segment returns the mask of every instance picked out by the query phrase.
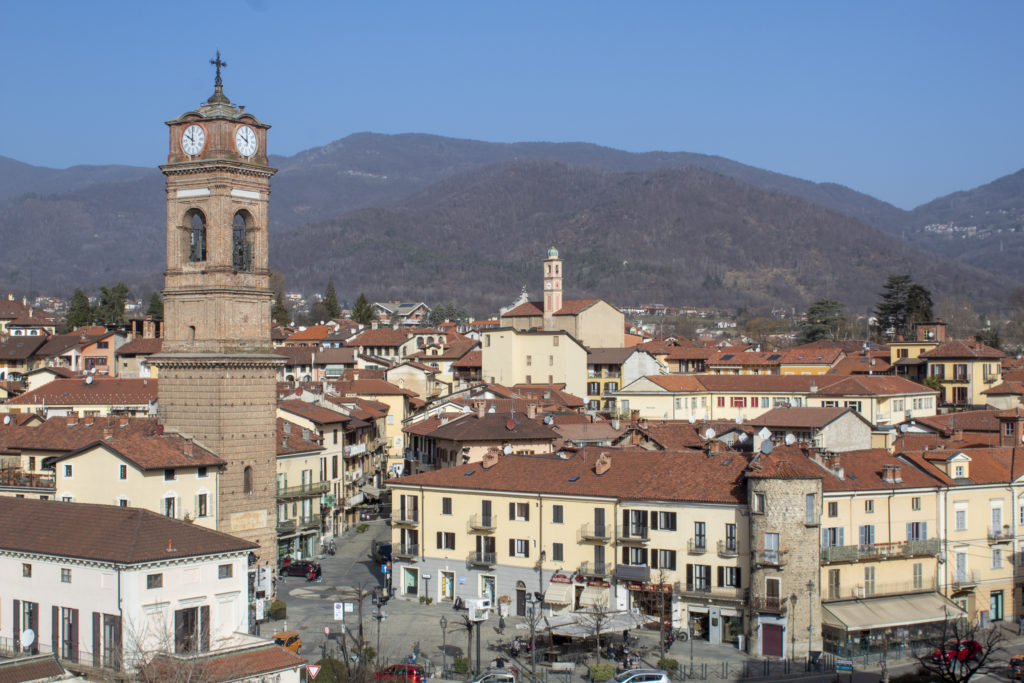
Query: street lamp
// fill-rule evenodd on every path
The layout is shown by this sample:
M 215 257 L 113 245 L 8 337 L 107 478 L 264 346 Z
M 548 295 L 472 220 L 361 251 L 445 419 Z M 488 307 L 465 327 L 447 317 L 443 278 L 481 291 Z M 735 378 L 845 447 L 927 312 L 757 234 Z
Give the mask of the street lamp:
M 442 630 L 442 636 L 443 642 L 442 649 L 443 657 L 442 676 L 445 677 L 446 665 L 446 635 L 447 621 L 445 617 L 441 615 L 439 624 Z
M 539 592 L 535 592 L 531 595 L 527 595 L 528 611 L 530 622 L 530 644 L 531 666 L 531 677 L 535 682 L 536 678 L 536 653 L 535 634 L 536 620 L 535 607 L 543 601 L 543 597 Z
M 694 617 L 692 611 L 691 613 L 688 608 L 687 614 L 688 618 L 690 649 L 690 676 L 692 677 L 694 673 L 694 663 L 693 642 L 695 638 L 694 629 Z
M 813 633 L 812 629 L 813 613 L 813 596 L 815 585 L 813 580 L 808 580 L 807 587 L 809 594 L 809 599 L 808 603 L 809 607 L 808 638 L 808 660 L 807 669 L 810 669 L 813 645 Z

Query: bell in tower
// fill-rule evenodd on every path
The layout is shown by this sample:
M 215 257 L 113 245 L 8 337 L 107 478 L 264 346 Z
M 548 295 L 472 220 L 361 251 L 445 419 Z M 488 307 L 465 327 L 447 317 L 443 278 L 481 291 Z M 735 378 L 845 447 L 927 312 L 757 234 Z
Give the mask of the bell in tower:
M 211 62 L 217 69 L 213 93 L 203 105 L 167 122 L 170 131 L 168 161 L 160 167 L 166 178 L 167 205 L 164 339 L 161 353 L 151 358 L 159 373 L 159 417 L 165 429 L 194 439 L 227 462 L 221 472 L 216 508 L 217 529 L 259 543 L 259 562 L 276 564 L 276 375 L 283 358 L 274 355 L 270 334 L 272 294 L 269 284 L 268 247 L 268 208 L 271 176 L 276 172 L 267 162 L 267 125 L 225 96 L 220 69 L 227 66 L 218 54 Z

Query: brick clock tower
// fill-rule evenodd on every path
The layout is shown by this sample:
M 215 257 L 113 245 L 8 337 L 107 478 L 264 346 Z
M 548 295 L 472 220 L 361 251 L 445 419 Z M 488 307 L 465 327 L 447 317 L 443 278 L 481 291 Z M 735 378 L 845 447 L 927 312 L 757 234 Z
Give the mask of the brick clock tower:
M 160 167 L 166 178 L 167 206 L 164 339 L 161 353 L 151 358 L 159 373 L 159 416 L 165 429 L 192 438 L 228 463 L 221 475 L 215 513 L 218 530 L 258 543 L 258 563 L 276 566 L 276 375 L 283 358 L 274 355 L 270 334 L 272 294 L 269 286 L 268 225 L 269 180 L 276 170 L 268 166 L 266 143 L 269 126 L 224 96 L 220 68 L 226 65 L 217 54 L 215 92 L 202 106 L 168 122 L 170 134 L 168 161 Z

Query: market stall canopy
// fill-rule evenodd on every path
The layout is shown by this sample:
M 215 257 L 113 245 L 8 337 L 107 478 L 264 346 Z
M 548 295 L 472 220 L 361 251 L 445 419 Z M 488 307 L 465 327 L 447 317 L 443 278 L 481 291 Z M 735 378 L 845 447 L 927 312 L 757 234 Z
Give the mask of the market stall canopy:
M 949 618 L 959 618 L 965 616 L 965 612 L 954 603 L 937 593 L 919 593 L 828 603 L 823 606 L 823 620 L 825 625 L 848 631 L 855 631 L 879 629 L 943 621 Z
M 640 628 L 647 623 L 657 621 L 656 617 L 650 617 L 637 612 L 623 611 L 607 612 L 597 611 L 578 611 L 567 614 L 551 616 L 545 619 L 549 631 L 553 634 L 570 637 L 585 637 L 594 635 L 596 627 L 601 634 L 608 633 L 620 633 L 626 629 Z

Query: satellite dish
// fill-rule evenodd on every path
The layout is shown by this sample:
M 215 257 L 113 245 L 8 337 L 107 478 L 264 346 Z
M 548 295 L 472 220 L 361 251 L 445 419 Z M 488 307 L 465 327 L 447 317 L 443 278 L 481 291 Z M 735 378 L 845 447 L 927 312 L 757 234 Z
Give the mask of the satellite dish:
M 774 445 L 772 441 L 768 440 L 763 440 L 760 446 L 760 452 L 764 455 L 770 455 L 774 448 Z
M 709 427 L 705 432 L 704 434 L 705 438 L 709 440 L 715 438 L 716 434 L 714 429 Z
M 743 421 L 741 416 L 737 416 L 735 419 L 735 423 L 738 425 L 741 425 Z
M 86 377 L 85 381 L 87 385 L 91 385 L 93 383 L 94 379 L 91 375 Z
M 553 417 L 550 415 L 546 415 L 548 416 L 545 416 L 543 421 L 545 425 L 549 425 L 553 424 Z
M 901 432 L 902 433 L 906 433 L 908 430 L 908 425 L 904 424 L 901 424 L 899 428 Z
M 763 440 L 769 440 L 771 437 L 771 431 L 766 428 L 768 427 L 764 427 L 758 432 L 758 436 Z
M 1024 443 L 1024 433 L 1023 435 L 1022 433 L 1021 438 L 1022 443 Z
M 569 456 L 563 451 L 558 451 L 558 456 L 560 459 L 567 460 Z
M 745 433 L 740 433 L 738 437 L 738 441 L 742 443 L 746 441 L 748 439 L 748 435 Z
M 20 643 L 23 650 L 30 648 L 35 641 L 35 632 L 31 629 L 25 629 L 21 634 L 20 639 Z
M 691 425 L 695 423 L 696 419 L 695 417 L 691 415 L 688 420 Z
M 91 368 L 89 372 L 94 375 L 96 372 L 96 368 L 94 367 L 92 368 Z
M 9 425 L 11 423 L 11 419 L 12 419 L 10 415 L 6 415 L 4 418 L 4 423 L 5 425 Z
M 510 455 L 512 452 L 512 448 L 510 444 L 506 444 L 504 447 L 503 452 L 506 455 Z
M 796 443 L 796 437 L 791 433 L 787 433 L 785 439 L 785 443 L 790 446 Z

